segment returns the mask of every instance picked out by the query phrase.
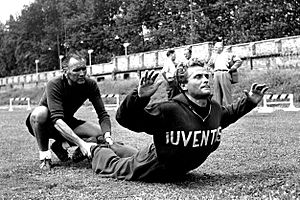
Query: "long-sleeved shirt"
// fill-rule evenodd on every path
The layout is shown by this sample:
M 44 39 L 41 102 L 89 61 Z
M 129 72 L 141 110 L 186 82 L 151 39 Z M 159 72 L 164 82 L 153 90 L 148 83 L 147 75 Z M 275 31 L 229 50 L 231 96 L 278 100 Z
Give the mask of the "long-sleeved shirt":
M 99 123 L 101 127 L 103 133 L 111 131 L 111 125 L 110 118 L 108 114 L 105 109 L 103 102 L 101 98 L 100 90 L 95 81 L 87 77 L 84 84 L 80 84 L 72 85 L 68 84 L 67 78 L 63 75 L 53 79 L 48 82 L 45 90 L 39 104 L 45 106 L 49 109 L 50 114 L 50 118 L 53 123 L 58 119 L 63 119 L 68 124 L 68 120 L 72 118 L 76 112 L 83 104 L 86 100 L 90 101 L 94 107 L 98 117 Z
M 253 102 L 246 98 L 243 99 L 234 104 L 222 108 L 215 100 L 208 99 L 208 106 L 204 110 L 195 104 L 194 105 L 182 94 L 174 97 L 172 101 L 151 104 L 147 106 L 149 102 L 150 98 L 139 98 L 135 89 L 130 95 L 128 95 L 119 108 L 116 117 L 117 121 L 123 126 L 133 131 L 144 132 L 153 136 L 153 140 L 159 162 L 164 165 L 167 170 L 171 173 L 185 173 L 196 168 L 202 164 L 212 152 L 218 148 L 221 140 L 221 131 L 228 126 L 236 121 L 251 110 L 256 106 Z

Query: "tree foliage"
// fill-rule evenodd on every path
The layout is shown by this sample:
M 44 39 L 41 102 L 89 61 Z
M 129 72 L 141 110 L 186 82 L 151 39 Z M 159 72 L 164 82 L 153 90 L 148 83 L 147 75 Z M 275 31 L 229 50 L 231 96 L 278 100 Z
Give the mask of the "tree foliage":
M 64 55 L 72 49 L 85 51 L 88 58 L 87 50 L 93 49 L 92 63 L 110 62 L 113 56 L 124 55 L 123 43 L 129 42 L 128 53 L 134 53 L 167 48 L 201 42 L 214 41 L 219 37 L 223 38 L 227 44 L 233 44 L 280 37 L 298 35 L 300 31 L 300 4 L 298 0 L 272 0 L 268 1 L 248 0 L 36 0 L 31 4 L 23 8 L 21 15 L 16 18 L 12 17 L 4 24 L 0 24 L 0 77 L 35 72 L 35 60 L 39 59 L 39 71 L 46 71 L 59 69 L 59 55 Z

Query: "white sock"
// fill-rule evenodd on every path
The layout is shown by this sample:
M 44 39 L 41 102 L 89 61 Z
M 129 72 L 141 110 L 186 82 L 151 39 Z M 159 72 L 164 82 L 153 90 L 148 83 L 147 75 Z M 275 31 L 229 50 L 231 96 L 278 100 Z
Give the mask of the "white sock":
M 40 160 L 49 159 L 51 159 L 51 151 L 49 150 L 45 151 L 39 151 L 39 156 Z

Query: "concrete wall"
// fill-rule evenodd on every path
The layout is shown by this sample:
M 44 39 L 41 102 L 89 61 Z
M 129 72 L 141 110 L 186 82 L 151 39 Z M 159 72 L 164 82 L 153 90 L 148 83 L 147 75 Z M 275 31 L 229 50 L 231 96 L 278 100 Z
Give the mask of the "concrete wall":
M 244 60 L 242 68 L 249 70 L 264 70 L 273 69 L 300 68 L 300 36 L 295 36 L 291 37 L 279 38 L 227 46 L 228 50 L 242 57 Z M 167 48 L 163 50 L 153 51 L 127 55 L 128 56 L 118 56 L 112 59 L 112 63 L 104 63 L 88 66 L 88 74 L 100 81 L 104 79 L 113 79 L 138 78 L 141 71 L 148 69 L 154 69 L 158 70 L 162 67 L 166 57 Z M 60 75 L 62 71 L 52 71 L 48 72 L 43 72 L 36 74 L 29 74 L 10 77 L 0 78 L 0 90 L 3 90 L 7 88 L 24 87 L 30 87 L 34 85 L 42 85 L 52 78 Z M 192 44 L 193 56 L 203 60 L 207 60 L 211 54 L 213 43 L 211 42 Z M 184 60 L 183 50 L 189 46 L 182 46 L 180 47 L 175 47 L 176 56 L 177 61 Z

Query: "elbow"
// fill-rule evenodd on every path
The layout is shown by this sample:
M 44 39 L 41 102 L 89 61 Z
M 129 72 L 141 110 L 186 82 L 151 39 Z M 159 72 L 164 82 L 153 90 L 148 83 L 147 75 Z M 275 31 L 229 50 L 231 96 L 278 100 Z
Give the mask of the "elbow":
M 121 125 L 122 125 L 122 120 L 119 115 L 115 115 L 117 116 L 115 118 L 117 122 Z
M 125 118 L 121 116 L 121 114 L 117 112 L 116 117 L 115 118 L 118 123 L 122 126 L 127 128 L 126 124 L 127 124 L 125 119 L 123 119 Z

